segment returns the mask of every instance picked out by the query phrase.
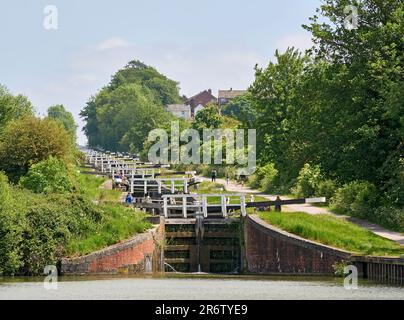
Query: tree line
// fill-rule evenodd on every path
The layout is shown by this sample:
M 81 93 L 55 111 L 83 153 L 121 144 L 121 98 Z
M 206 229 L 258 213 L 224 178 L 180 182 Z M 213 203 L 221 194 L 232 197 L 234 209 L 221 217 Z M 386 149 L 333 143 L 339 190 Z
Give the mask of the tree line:
M 194 122 L 182 125 L 200 130 L 204 128 L 251 128 L 257 130 L 257 160 L 259 165 L 256 174 L 249 179 L 251 185 L 273 193 L 301 196 L 326 196 L 336 211 L 351 214 L 377 222 L 393 229 L 404 230 L 404 161 L 403 157 L 404 87 L 404 2 L 395 0 L 365 0 L 355 3 L 358 9 L 357 28 L 347 28 L 345 8 L 350 3 L 345 0 L 325 0 L 305 28 L 311 35 L 315 46 L 304 52 L 289 47 L 285 52 L 275 51 L 275 59 L 264 68 L 255 66 L 255 78 L 246 95 L 233 100 L 221 110 L 215 105 L 210 105 L 198 113 Z M 145 143 L 149 131 L 156 128 L 168 128 L 173 116 L 162 110 L 164 104 L 181 102 L 177 84 L 139 61 L 133 61 L 112 77 L 111 83 L 89 101 L 82 114 L 86 122 L 85 129 L 90 145 L 112 150 L 145 152 L 149 144 Z M 217 168 L 220 175 L 235 172 L 233 167 L 221 166 Z M 199 166 L 206 173 L 213 167 Z

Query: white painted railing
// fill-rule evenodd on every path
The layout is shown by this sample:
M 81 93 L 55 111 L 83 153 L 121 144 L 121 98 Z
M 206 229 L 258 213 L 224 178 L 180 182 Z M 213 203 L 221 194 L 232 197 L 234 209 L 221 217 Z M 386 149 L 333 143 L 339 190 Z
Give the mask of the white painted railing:
M 224 218 L 228 218 L 228 209 L 240 210 L 242 216 L 246 216 L 246 202 L 244 194 L 177 194 L 173 195 L 162 195 L 163 203 L 163 211 L 165 218 L 170 218 L 169 209 L 178 210 L 182 210 L 182 217 L 187 220 L 189 211 L 197 212 L 207 218 L 209 215 L 208 208 L 220 208 L 221 213 Z M 220 204 L 209 204 L 209 198 L 217 198 L 220 197 Z M 234 198 L 239 198 L 238 204 L 231 203 Z M 189 198 L 195 199 L 191 202 L 187 202 Z M 179 198 L 180 204 L 176 203 Z
M 158 194 L 162 194 L 163 187 L 169 189 L 173 195 L 179 188 L 184 194 L 188 194 L 188 179 L 184 178 L 129 178 L 130 182 L 131 192 L 132 194 L 134 192 L 135 182 L 141 182 L 135 186 L 143 186 L 144 194 L 148 193 L 149 189 L 156 189 L 157 187 Z

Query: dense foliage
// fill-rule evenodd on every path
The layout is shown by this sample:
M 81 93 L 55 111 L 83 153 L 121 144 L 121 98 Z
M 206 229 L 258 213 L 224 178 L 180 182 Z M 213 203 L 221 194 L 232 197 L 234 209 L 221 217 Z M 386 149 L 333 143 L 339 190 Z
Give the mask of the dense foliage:
M 57 121 L 61 123 L 65 129 L 71 136 L 74 142 L 76 141 L 76 137 L 77 125 L 71 112 L 67 111 L 63 105 L 57 105 L 49 107 L 48 112 L 48 117 Z
M 53 157 L 49 157 L 49 159 L 40 162 L 31 166 L 26 176 L 21 178 L 20 182 L 23 187 L 36 193 L 43 193 L 47 194 L 54 193 L 67 193 L 75 191 L 77 187 L 76 178 L 73 170 L 70 169 L 63 161 Z
M 0 275 L 32 275 L 43 274 L 45 265 L 56 265 L 60 258 L 70 255 L 78 255 L 89 250 L 97 250 L 125 239 L 150 227 L 143 214 L 135 214 L 134 210 L 120 206 L 105 205 L 102 201 L 115 200 L 121 193 L 99 189 L 100 184 L 105 180 L 95 177 L 78 174 L 75 163 L 83 158 L 74 145 L 76 126 L 70 112 L 66 111 L 63 106 L 50 107 L 48 118 L 41 119 L 34 116 L 31 104 L 24 96 L 12 96 L 4 87 L 0 87 L 0 171 L 0 199 Z
M 66 162 L 73 160 L 74 148 L 71 138 L 61 125 L 49 118 L 41 119 L 31 116 L 27 116 L 20 119 L 10 122 L 3 131 L 0 140 L 0 170 L 4 170 L 12 180 L 17 180 L 28 172 L 30 166 L 48 158 L 53 156 Z
M 0 85 L 0 134 L 4 130 L 6 126 L 10 121 L 15 120 L 23 116 L 29 115 L 33 115 L 33 108 L 31 103 L 25 96 L 21 95 L 13 96 L 4 86 Z
M 175 119 L 173 115 L 165 111 L 163 106 L 167 104 L 179 103 L 181 99 L 178 91 L 177 83 L 167 78 L 156 70 L 138 61 L 131 61 L 125 68 L 117 72 L 112 78 L 110 84 L 101 90 L 96 96 L 92 97 L 80 114 L 86 122 L 84 129 L 91 147 L 102 147 L 108 150 L 117 151 L 133 151 L 138 152 L 142 151 L 143 145 L 150 131 L 157 128 L 168 128 L 171 120 Z
M 251 126 L 257 128 L 258 160 L 262 167 L 272 162 L 279 173 L 273 181 L 271 191 L 288 193 L 290 189 L 298 196 L 327 195 L 337 210 L 371 220 L 397 230 L 403 230 L 404 207 L 404 106 L 403 101 L 404 93 L 404 3 L 400 1 L 362 0 L 358 5 L 359 20 L 357 29 L 348 29 L 344 24 L 347 14 L 343 11 L 348 1 L 338 0 L 326 0 L 306 28 L 311 32 L 316 46 L 305 54 L 289 48 L 285 53 L 276 52 L 276 61 L 270 63 L 266 69 L 257 68 L 255 81 L 251 87 L 247 105 L 256 110 L 256 117 Z

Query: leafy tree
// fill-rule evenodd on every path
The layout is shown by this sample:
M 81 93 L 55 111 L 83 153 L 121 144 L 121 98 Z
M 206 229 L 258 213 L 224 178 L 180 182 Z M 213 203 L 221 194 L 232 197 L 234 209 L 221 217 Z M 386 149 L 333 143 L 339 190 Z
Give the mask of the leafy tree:
M 73 148 L 71 138 L 61 125 L 50 119 L 41 119 L 30 116 L 11 122 L 4 131 L 0 141 L 0 170 L 4 170 L 12 180 L 17 180 L 23 175 L 27 173 L 30 166 L 47 159 L 52 156 L 62 160 L 67 163 L 72 160 Z
M 223 122 L 223 118 L 220 113 L 220 111 L 217 105 L 215 104 L 208 104 L 201 110 L 196 114 L 194 124 L 193 122 L 193 127 L 198 130 L 209 129 L 214 129 L 219 128 L 222 126 Z
M 158 128 L 169 127 L 168 123 L 176 118 L 164 110 L 163 105 L 181 102 L 178 90 L 178 84 L 161 74 L 157 70 L 138 61 L 132 61 L 123 69 L 118 71 L 112 78 L 111 83 L 100 91 L 96 96 L 92 97 L 80 114 L 86 122 L 84 129 L 90 146 L 100 146 L 109 150 L 141 152 L 149 131 Z
M 283 54 L 277 51 L 275 52 L 276 62 L 270 62 L 266 69 L 256 68 L 256 78 L 249 90 L 251 94 L 250 100 L 255 110 L 256 118 L 253 126 L 257 131 L 257 148 L 259 161 L 263 166 L 267 163 L 274 163 L 279 172 L 278 180 L 283 181 L 290 181 L 297 175 L 299 170 L 304 163 L 296 163 L 290 160 L 292 149 L 295 147 L 290 138 L 293 127 L 293 119 L 297 111 L 299 96 L 298 88 L 304 73 L 304 69 L 308 59 L 292 48 L 290 48 Z
M 48 117 L 55 120 L 56 121 L 60 122 L 68 133 L 72 136 L 73 140 L 76 141 L 76 137 L 77 125 L 71 112 L 68 112 L 63 105 L 57 105 L 49 107 L 48 112 Z
M 234 118 L 238 120 L 242 123 L 246 125 L 246 128 L 252 128 L 256 120 L 257 116 L 256 109 L 252 105 L 252 98 L 250 93 L 245 94 L 245 95 L 237 97 L 232 100 L 222 108 L 222 115 L 227 116 Z
M 319 166 L 312 166 L 309 164 L 305 164 L 303 168 L 300 171 L 295 188 L 292 191 L 296 196 L 301 197 L 311 197 L 317 195 L 318 190 L 321 183 L 323 179 L 320 168 Z
M 25 96 L 21 95 L 13 96 L 5 87 L 0 85 L 0 133 L 10 121 L 17 119 L 25 115 L 33 115 L 33 108 L 31 102 Z

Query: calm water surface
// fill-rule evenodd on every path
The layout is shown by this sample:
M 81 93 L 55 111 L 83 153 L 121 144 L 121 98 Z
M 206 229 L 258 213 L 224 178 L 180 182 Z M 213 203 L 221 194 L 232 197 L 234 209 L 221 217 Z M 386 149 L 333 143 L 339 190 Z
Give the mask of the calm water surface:
M 346 290 L 343 285 L 343 279 L 337 278 L 287 277 L 219 276 L 175 276 L 165 277 L 114 277 L 108 276 L 60 277 L 57 290 L 45 290 L 42 278 L 0 278 L 0 299 L 78 299 L 82 300 L 101 299 L 157 299 L 161 300 L 172 299 L 210 299 L 214 300 L 275 299 L 336 299 L 340 300 L 369 299 L 396 299 L 404 300 L 404 288 L 377 284 L 361 281 L 357 290 Z

